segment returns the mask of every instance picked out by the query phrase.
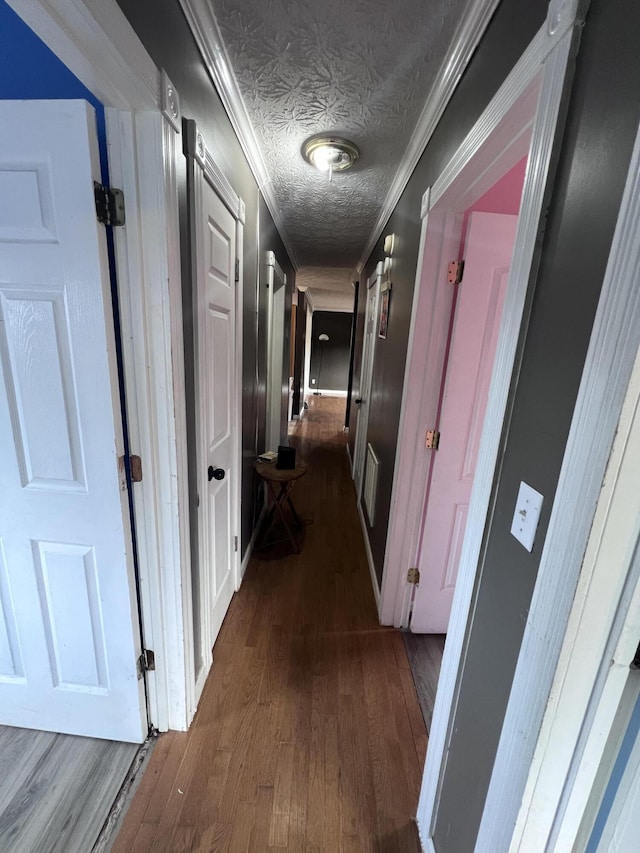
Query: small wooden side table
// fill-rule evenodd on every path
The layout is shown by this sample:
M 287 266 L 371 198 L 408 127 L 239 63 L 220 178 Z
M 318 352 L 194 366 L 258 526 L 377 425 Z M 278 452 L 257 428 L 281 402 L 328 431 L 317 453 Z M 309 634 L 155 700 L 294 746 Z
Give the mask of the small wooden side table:
M 295 509 L 291 499 L 290 493 L 296 481 L 303 477 L 308 472 L 308 466 L 306 462 L 300 460 L 293 469 L 278 469 L 274 463 L 256 461 L 255 466 L 256 473 L 266 483 L 271 504 L 264 522 L 259 544 L 257 549 L 277 542 L 289 540 L 296 554 L 301 552 L 295 533 L 302 529 L 303 523 Z M 286 534 L 286 539 L 267 542 L 268 536 L 278 516 Z M 288 506 L 290 516 L 289 520 L 285 511 Z

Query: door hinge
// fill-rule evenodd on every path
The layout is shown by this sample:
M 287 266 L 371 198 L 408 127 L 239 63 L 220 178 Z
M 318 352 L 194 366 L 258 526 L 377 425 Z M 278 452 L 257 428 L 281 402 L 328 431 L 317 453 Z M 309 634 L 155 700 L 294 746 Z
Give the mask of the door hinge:
M 141 482 L 143 478 L 141 457 L 137 455 L 130 455 L 130 470 L 131 478 L 132 482 Z
M 414 567 L 408 570 L 407 575 L 407 582 L 410 584 L 419 584 L 420 578 L 420 572 L 418 568 Z
M 97 219 L 102 224 L 112 226 L 124 226 L 125 222 L 125 211 L 124 194 L 122 190 L 110 188 L 94 181 L 94 193 Z
M 239 260 L 237 257 L 235 260 L 235 282 L 238 283 L 240 278 L 240 265 Z
M 137 672 L 138 680 L 142 679 L 145 672 L 150 671 L 155 671 L 155 656 L 153 651 L 149 649 L 143 649 L 141 654 L 137 662 Z
M 238 536 L 235 536 L 234 539 L 234 551 L 237 552 L 238 550 Z
M 432 449 L 437 450 L 439 446 L 440 437 L 441 433 L 437 430 L 427 430 L 426 434 L 425 445 L 426 449 Z
M 141 482 L 143 478 L 141 457 L 137 455 L 131 455 L 129 458 L 129 469 L 131 482 Z M 125 460 L 125 456 L 120 456 L 118 459 L 118 470 L 121 490 L 126 490 L 127 486 L 127 481 Z
M 464 259 L 459 261 L 451 261 L 448 266 L 448 271 L 447 280 L 449 284 L 458 284 L 462 281 L 464 269 Z

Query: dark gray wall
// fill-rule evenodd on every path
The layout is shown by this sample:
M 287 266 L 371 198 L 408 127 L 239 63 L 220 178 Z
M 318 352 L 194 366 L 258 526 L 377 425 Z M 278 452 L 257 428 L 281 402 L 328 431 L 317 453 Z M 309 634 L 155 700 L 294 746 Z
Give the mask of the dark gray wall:
M 465 660 L 435 833 L 437 853 L 465 853 L 474 847 L 538 568 L 617 215 L 640 114 L 640 64 L 636 55 L 640 29 L 640 9 L 622 0 L 593 0 L 583 32 L 543 246 L 513 407 L 495 499 L 495 510 L 486 537 L 480 584 L 476 592 L 473 621 L 468 628 Z M 545 502 L 533 552 L 529 554 L 509 533 L 518 487 L 522 479 L 544 494 Z M 594 507 L 576 507 L 576 512 L 593 513 Z
M 225 111 L 209 77 L 177 0 L 118 0 L 119 5 L 158 67 L 164 68 L 179 92 L 184 117 L 195 119 L 216 162 L 247 206 L 244 236 L 244 304 L 243 308 L 244 326 L 243 347 L 242 516 L 241 545 L 243 554 L 251 535 L 255 514 L 256 497 L 253 467 L 260 430 L 264 433 L 264 391 L 265 351 L 256 329 L 258 260 L 259 253 L 271 249 L 288 276 L 290 288 L 293 284 L 292 268 Z M 177 165 L 184 261 L 186 257 L 186 160 L 181 156 Z M 191 406 L 193 401 L 192 384 L 189 368 L 193 363 L 190 317 L 187 312 L 185 330 L 185 360 L 187 367 L 186 385 Z M 187 264 L 183 262 L 183 285 L 185 289 L 185 308 L 190 305 L 190 278 Z M 261 295 L 258 316 L 264 322 L 263 299 Z M 192 410 L 189 414 L 190 432 L 192 437 L 194 417 Z M 189 452 L 192 465 L 189 479 L 193 482 L 193 453 Z
M 312 318 L 312 338 L 310 360 L 310 387 L 331 390 L 342 391 L 346 392 L 348 379 L 352 314 L 348 313 L 323 311 L 314 311 Z M 329 340 L 321 344 L 319 340 L 319 335 L 324 333 L 329 336 Z M 323 350 L 322 362 L 320 366 L 321 350 Z M 321 365 L 321 375 L 317 375 Z
M 386 340 L 376 338 L 376 344 L 367 440 L 372 444 L 380 461 L 374 527 L 367 526 L 377 577 L 381 580 L 386 542 L 407 347 L 420 235 L 420 210 L 422 193 L 437 178 L 544 21 L 547 7 L 547 0 L 532 0 L 526 4 L 518 0 L 502 1 L 386 227 L 383 233 L 396 235 L 393 263 L 388 332 Z M 359 313 L 353 398 L 359 396 L 361 352 L 366 298 L 363 293 Z M 363 283 L 371 276 L 377 262 L 384 258 L 382 236 L 360 276 Z M 358 406 L 351 406 L 350 443 L 354 440 Z

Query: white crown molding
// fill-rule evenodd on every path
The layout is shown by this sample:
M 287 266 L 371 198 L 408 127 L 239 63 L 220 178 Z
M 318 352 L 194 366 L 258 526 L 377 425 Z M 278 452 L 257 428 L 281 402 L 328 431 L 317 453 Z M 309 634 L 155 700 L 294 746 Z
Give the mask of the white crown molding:
M 361 273 L 385 227 L 452 96 L 498 5 L 499 0 L 472 0 L 463 16 L 420 116 L 369 239 L 356 269 L 357 274 Z
M 114 0 L 11 0 L 7 0 L 8 4 L 34 32 L 105 106 L 126 110 L 141 110 L 159 107 L 161 90 L 160 73 L 122 12 Z
M 205 0 L 179 0 L 181 6 L 207 69 L 224 106 L 245 155 L 289 256 L 294 268 L 298 269 L 298 262 L 285 227 L 283 218 L 271 180 L 251 122 L 238 86 L 210 3 Z

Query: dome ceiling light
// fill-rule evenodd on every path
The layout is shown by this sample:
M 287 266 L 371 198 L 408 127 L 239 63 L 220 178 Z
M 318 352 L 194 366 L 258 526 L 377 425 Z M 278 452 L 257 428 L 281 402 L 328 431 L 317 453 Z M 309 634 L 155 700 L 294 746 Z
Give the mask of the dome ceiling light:
M 303 144 L 302 153 L 306 161 L 321 171 L 329 173 L 329 179 L 331 182 L 333 173 L 343 171 L 351 167 L 359 157 L 359 150 L 353 142 L 340 137 L 324 136 L 317 136 L 309 139 Z

